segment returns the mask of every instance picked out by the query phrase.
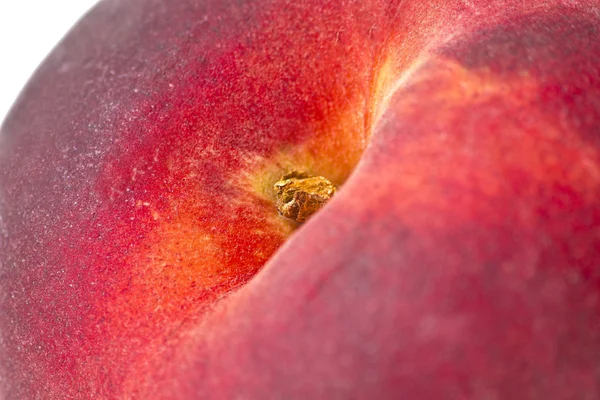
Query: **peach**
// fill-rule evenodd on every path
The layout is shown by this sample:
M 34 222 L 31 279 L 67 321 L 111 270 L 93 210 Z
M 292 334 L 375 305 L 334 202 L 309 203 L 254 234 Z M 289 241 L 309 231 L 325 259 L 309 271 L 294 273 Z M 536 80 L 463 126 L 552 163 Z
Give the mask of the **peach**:
M 594 1 L 393 1 L 389 0 L 337 1 L 104 0 L 74 28 L 39 69 L 14 106 L 0 137 L 0 398 L 266 398 L 563 399 L 600 397 L 600 324 L 599 308 L 600 222 L 598 122 L 600 118 L 600 16 Z M 292 171 L 325 178 L 339 188 L 325 206 L 302 225 L 279 214 L 274 184 Z

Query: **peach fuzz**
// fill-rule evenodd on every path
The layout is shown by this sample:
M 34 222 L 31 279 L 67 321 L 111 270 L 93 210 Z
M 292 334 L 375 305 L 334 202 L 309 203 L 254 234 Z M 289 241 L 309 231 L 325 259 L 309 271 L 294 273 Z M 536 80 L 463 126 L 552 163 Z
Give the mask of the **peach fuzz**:
M 600 13 L 593 1 L 330 1 L 104 0 L 76 26 L 41 66 L 16 103 L 0 134 L 0 398 L 269 398 L 560 399 L 600 397 L 599 267 L 600 235 L 598 122 L 600 118 Z M 283 219 L 276 211 L 272 184 L 292 169 L 326 177 L 341 187 L 327 206 L 302 226 Z

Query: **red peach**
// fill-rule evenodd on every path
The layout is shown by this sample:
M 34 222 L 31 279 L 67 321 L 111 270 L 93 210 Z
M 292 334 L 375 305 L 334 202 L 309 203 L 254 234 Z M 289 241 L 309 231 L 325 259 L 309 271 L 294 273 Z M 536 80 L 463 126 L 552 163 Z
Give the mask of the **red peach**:
M 599 147 L 596 139 L 600 117 L 600 19 L 595 1 L 328 1 L 106 0 L 77 25 L 40 68 L 18 100 L 0 135 L 0 398 L 248 398 L 567 399 L 600 397 L 599 267 L 600 261 Z M 273 183 L 291 169 L 325 177 L 342 187 L 327 206 L 300 227 L 278 215 Z

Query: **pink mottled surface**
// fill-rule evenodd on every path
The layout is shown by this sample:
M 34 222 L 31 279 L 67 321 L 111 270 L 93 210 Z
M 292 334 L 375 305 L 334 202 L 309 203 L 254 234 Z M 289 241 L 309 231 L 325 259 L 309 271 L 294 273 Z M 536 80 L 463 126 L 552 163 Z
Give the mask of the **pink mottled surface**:
M 599 229 L 600 10 L 593 1 L 228 1 L 105 0 L 80 23 L 43 64 L 17 102 L 0 136 L 0 398 L 236 398 L 593 399 L 600 396 Z M 294 228 L 276 214 L 270 187 L 289 168 L 321 174 L 344 186 L 328 207 L 294 233 L 274 257 Z

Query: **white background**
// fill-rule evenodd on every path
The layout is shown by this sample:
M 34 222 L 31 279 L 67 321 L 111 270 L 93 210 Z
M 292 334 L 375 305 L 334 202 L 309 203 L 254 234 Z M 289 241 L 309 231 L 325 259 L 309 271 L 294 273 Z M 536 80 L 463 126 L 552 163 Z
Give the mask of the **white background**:
M 10 107 L 29 78 L 44 58 L 82 15 L 95 4 L 97 0 L 0 0 L 0 122 L 3 120 Z

